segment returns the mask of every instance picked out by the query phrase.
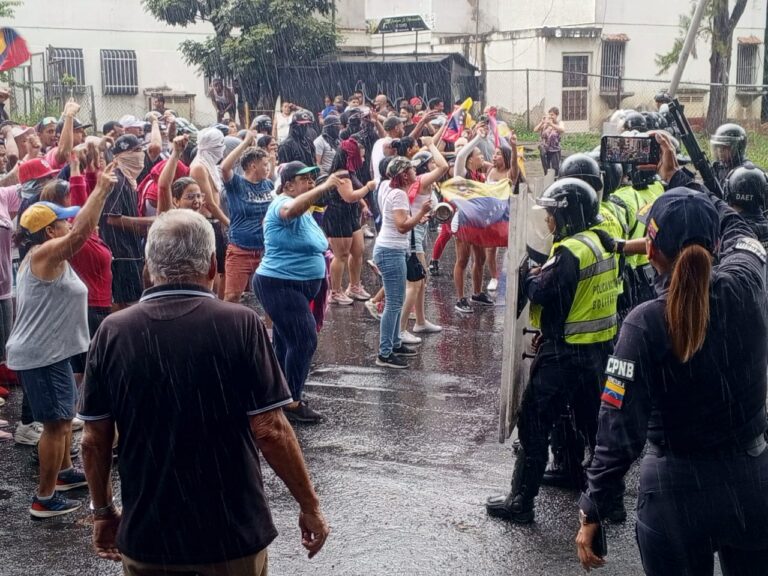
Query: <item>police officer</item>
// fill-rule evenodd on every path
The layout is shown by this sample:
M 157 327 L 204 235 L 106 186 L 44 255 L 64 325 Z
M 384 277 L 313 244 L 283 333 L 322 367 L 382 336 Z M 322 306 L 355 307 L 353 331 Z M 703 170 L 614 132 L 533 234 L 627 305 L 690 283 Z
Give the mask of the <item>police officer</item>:
M 750 227 L 758 240 L 768 250 L 768 221 L 764 213 L 768 206 L 768 176 L 760 169 L 750 165 L 746 165 L 737 168 L 730 173 L 725 182 L 724 189 L 724 199 L 734 210 L 740 214 Z
M 727 123 L 718 127 L 710 139 L 710 147 L 714 159 L 713 164 L 715 176 L 722 185 L 730 172 L 748 161 L 746 157 L 747 139 L 746 131 L 739 124 Z
M 616 332 L 617 260 L 603 244 L 595 229 L 600 222 L 598 197 L 594 190 L 581 180 L 570 178 L 555 181 L 536 202 L 547 211 L 547 223 L 555 239 L 549 259 L 542 267 L 532 269 L 525 280 L 525 292 L 531 303 L 532 323 L 542 331 L 532 366 L 530 382 L 524 394 L 518 428 L 521 447 L 516 460 L 511 489 L 508 495 L 489 498 L 485 506 L 489 514 L 519 523 L 528 523 L 534 520 L 534 502 L 548 459 L 548 437 L 553 424 L 568 403 L 572 406 L 577 417 L 577 424 L 590 448 L 594 444 L 599 397 L 604 363 L 612 347 L 612 340 Z
M 623 324 L 614 355 L 608 360 L 595 455 L 588 469 L 588 488 L 579 501 L 581 528 L 576 540 L 579 559 L 587 570 L 605 563 L 592 549 L 604 506 L 622 486 L 624 475 L 649 441 L 649 447 L 641 464 L 636 534 L 646 575 L 713 574 L 714 552 L 718 554 L 724 574 L 753 575 L 764 574 L 768 565 L 768 453 L 766 449 L 766 373 L 768 366 L 768 325 L 766 321 L 764 271 L 766 252 L 743 220 L 723 202 L 689 188 L 690 176 L 678 170 L 671 143 L 664 143 L 664 162 L 671 188 L 651 208 L 646 249 L 657 272 L 658 298 L 630 313 Z

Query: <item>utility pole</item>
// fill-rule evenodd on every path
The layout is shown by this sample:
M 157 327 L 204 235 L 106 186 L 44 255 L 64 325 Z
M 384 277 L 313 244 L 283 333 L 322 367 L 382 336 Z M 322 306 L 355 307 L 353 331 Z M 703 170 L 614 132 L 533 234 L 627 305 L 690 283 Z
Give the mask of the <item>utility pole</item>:
M 679 57 L 678 64 L 672 79 L 668 92 L 671 97 L 674 97 L 676 93 L 689 56 L 695 43 L 699 28 L 704 12 L 709 0 L 700 0 L 697 6 L 691 21 L 684 44 Z

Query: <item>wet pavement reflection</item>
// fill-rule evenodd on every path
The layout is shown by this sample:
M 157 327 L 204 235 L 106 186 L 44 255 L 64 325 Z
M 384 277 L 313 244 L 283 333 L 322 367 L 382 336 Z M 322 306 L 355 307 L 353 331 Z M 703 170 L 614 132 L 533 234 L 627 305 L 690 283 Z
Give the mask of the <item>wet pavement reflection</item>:
M 497 443 L 497 406 L 502 354 L 503 306 L 479 310 L 466 317 L 455 312 L 451 272 L 453 245 L 443 256 L 443 276 L 431 279 L 427 292 L 427 319 L 444 327 L 443 333 L 425 336 L 420 355 L 410 361 L 410 370 L 388 370 L 374 366 L 379 327 L 360 302 L 351 307 L 333 307 L 323 332 L 305 393 L 312 406 L 327 416 L 325 423 L 296 430 L 332 532 L 323 551 L 310 562 L 304 554 L 297 525 L 298 507 L 283 485 L 265 464 L 264 469 L 267 492 L 279 535 L 270 548 L 270 573 L 279 574 L 382 575 L 386 574 L 561 575 L 584 574 L 577 561 L 573 539 L 578 528 L 576 492 L 544 487 L 537 501 L 535 524 L 522 527 L 487 518 L 483 505 L 486 496 L 508 489 L 513 465 L 511 445 Z M 91 552 L 86 493 L 78 494 L 85 506 L 73 515 L 35 523 L 28 516 L 29 499 L 35 489 L 36 469 L 29 459 L 30 448 L 6 443 L 0 445 L 0 574 L 10 576 L 34 574 L 49 576 L 122 574 L 120 566 L 97 559 Z M 609 527 L 609 563 L 599 574 L 628 576 L 643 573 L 634 538 L 634 511 L 624 525 Z M 7 406 L 0 410 L 0 418 L 17 421 L 21 394 L 15 388 Z M 633 511 L 637 486 L 635 470 L 628 478 L 627 509 Z M 366 269 L 363 283 L 372 294 L 379 284 Z

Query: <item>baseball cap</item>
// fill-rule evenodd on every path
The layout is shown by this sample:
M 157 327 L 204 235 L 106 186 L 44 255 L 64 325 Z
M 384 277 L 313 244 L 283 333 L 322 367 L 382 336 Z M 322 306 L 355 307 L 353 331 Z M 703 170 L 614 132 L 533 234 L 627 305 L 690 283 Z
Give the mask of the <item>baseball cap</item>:
M 77 118 L 73 118 L 73 128 L 74 130 L 90 128 L 93 125 L 89 124 L 82 124 Z M 61 133 L 63 129 L 64 125 L 64 118 L 58 121 L 56 129 L 56 133 Z
M 647 225 L 647 234 L 651 239 L 655 247 L 670 259 L 675 258 L 686 245 L 697 244 L 702 246 L 712 253 L 715 251 L 719 236 L 719 218 L 717 210 L 707 194 L 683 187 L 677 187 L 666 192 L 655 200 L 648 215 Z
M 34 158 L 21 163 L 19 166 L 19 180 L 22 184 L 32 180 L 35 180 L 51 176 L 58 173 L 60 171 L 55 169 L 43 158 Z
M 422 104 L 422 100 L 418 97 L 412 97 L 409 101 L 409 103 L 410 105 L 415 107 L 417 105 Z
M 280 175 L 281 183 L 283 184 L 296 178 L 297 176 L 319 171 L 319 168 L 315 166 L 309 166 L 299 161 L 292 161 L 284 164 L 280 171 Z
M 125 134 L 116 139 L 113 149 L 114 156 L 128 151 L 140 149 L 142 148 L 142 143 L 135 135 L 129 134 Z
M 330 114 L 324 119 L 323 124 L 325 126 L 336 126 L 340 125 L 340 120 L 338 115 L 332 114 Z
M 383 126 L 386 131 L 389 131 L 394 129 L 398 126 L 404 122 L 399 116 L 389 116 L 384 122 Z
M 302 125 L 306 124 L 310 124 L 314 121 L 311 113 L 305 110 L 300 110 L 293 113 L 292 122 L 293 123 Z
M 19 126 L 14 126 L 12 129 L 12 134 L 13 138 L 18 138 L 24 135 L 28 135 L 34 133 L 35 129 L 31 127 Z
M 36 130 L 41 131 L 46 127 L 53 124 L 58 124 L 58 119 L 54 117 L 50 116 L 49 117 L 45 117 L 39 121 L 36 125 Z
M 30 205 L 23 213 L 20 220 L 20 225 L 29 232 L 34 234 L 58 220 L 73 218 L 81 211 L 79 206 L 64 207 L 50 202 L 42 201 Z
M 118 121 L 120 125 L 124 128 L 144 128 L 145 124 L 146 124 L 143 120 L 139 120 L 136 116 L 130 115 L 123 115 Z
M 415 163 L 403 156 L 397 156 L 390 161 L 387 167 L 386 176 L 391 179 L 411 168 L 417 166 L 418 162 Z

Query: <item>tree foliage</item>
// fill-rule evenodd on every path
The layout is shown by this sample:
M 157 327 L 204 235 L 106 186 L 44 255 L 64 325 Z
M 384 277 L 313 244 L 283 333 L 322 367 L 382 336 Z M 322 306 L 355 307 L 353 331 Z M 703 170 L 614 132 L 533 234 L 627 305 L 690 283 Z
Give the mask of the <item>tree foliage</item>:
M 733 33 L 747 6 L 747 0 L 709 0 L 701 25 L 697 33 L 697 39 L 704 39 L 710 43 L 710 93 L 706 129 L 711 133 L 727 119 L 728 87 L 733 47 Z M 690 25 L 697 0 L 691 0 L 691 13 L 680 17 L 680 35 L 676 38 L 670 51 L 664 54 L 657 54 L 655 61 L 659 69 L 659 75 L 667 72 L 679 59 L 687 31 Z M 695 51 L 692 56 L 696 57 Z M 732 10 L 729 4 L 733 5 Z
M 335 51 L 337 38 L 333 24 L 327 17 L 333 9 L 333 0 L 143 0 L 144 8 L 158 19 L 174 26 L 186 27 L 201 22 L 209 22 L 216 33 L 204 41 L 186 40 L 179 46 L 187 63 L 196 66 L 206 75 L 239 78 L 246 95 L 254 102 L 263 91 L 273 95 L 278 69 L 282 66 L 311 63 L 318 58 Z
M 7 18 L 12 18 L 14 15 L 14 9 L 22 3 L 21 0 L 0 0 L 0 17 Z

